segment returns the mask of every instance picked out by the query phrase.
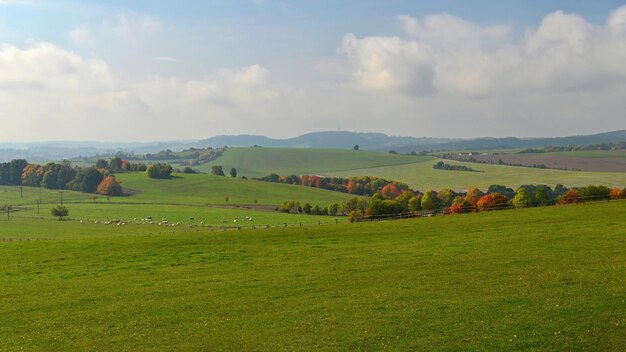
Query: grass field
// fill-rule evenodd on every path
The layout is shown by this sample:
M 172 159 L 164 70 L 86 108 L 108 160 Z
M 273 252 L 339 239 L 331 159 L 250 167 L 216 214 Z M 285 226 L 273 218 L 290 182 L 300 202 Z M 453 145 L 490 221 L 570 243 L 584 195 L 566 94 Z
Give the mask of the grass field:
M 42 206 L 40 214 L 37 214 L 36 207 L 30 207 L 30 209 L 13 212 L 11 222 L 7 221 L 5 213 L 0 215 L 0 238 L 74 238 L 81 235 L 96 236 L 106 235 L 108 231 L 120 234 L 144 233 L 151 234 L 166 233 L 195 232 L 207 230 L 203 227 L 246 227 L 272 225 L 281 225 L 295 226 L 318 223 L 347 222 L 345 217 L 316 216 L 301 214 L 288 214 L 272 211 L 264 211 L 242 208 L 205 207 L 201 206 L 174 205 L 134 204 L 97 204 L 81 203 L 79 204 L 65 204 L 70 212 L 68 220 L 60 222 L 55 217 L 51 216 L 49 211 L 52 206 Z M 155 224 L 147 224 L 139 220 L 150 216 L 157 222 L 166 219 L 170 224 L 181 223 L 176 227 L 162 227 Z M 107 226 L 101 221 L 123 220 L 128 224 L 120 228 L 116 223 Z M 81 225 L 80 220 L 86 222 Z
M 251 177 L 265 176 L 273 172 L 281 175 L 298 174 L 312 174 L 371 167 L 399 165 L 411 163 L 422 160 L 433 159 L 429 157 L 412 156 L 366 151 L 359 151 L 339 149 L 274 148 L 228 148 L 221 157 L 197 168 L 204 172 L 211 172 L 211 165 L 222 165 L 226 171 L 233 167 L 237 169 L 239 175 Z
M 619 351 L 626 333 L 626 246 L 626 202 L 614 202 L 462 215 L 378 223 L 313 226 L 301 228 L 219 232 L 151 234 L 143 227 L 107 228 L 108 234 L 92 232 L 105 227 L 83 227 L 75 222 L 29 221 L 42 231 L 61 231 L 72 238 L 21 242 L 0 242 L 0 351 L 29 350 L 176 350 L 291 351 L 330 350 L 510 351 L 517 350 L 554 351 Z M 19 233 L 25 222 L 0 222 L 3 233 Z
M 296 174 L 317 174 L 337 176 L 377 176 L 405 182 L 420 190 L 439 189 L 448 187 L 459 190 L 474 186 L 485 188 L 492 184 L 504 184 L 514 188 L 523 184 L 546 184 L 554 186 L 559 183 L 569 186 L 584 186 L 592 184 L 601 184 L 609 186 L 626 187 L 626 172 L 589 172 L 569 171 L 459 162 L 443 160 L 447 163 L 464 165 L 483 172 L 478 173 L 438 170 L 432 169 L 432 165 L 441 160 L 427 156 L 411 156 L 362 151 L 323 149 L 307 149 L 243 148 L 231 148 L 226 150 L 223 156 L 199 168 L 209 173 L 212 164 L 223 165 L 227 171 L 231 167 L 235 167 L 242 174 L 253 176 L 262 176 L 275 172 L 281 175 Z
M 410 164 L 394 166 L 359 169 L 329 173 L 338 176 L 345 176 L 368 175 L 403 181 L 415 188 L 421 190 L 438 190 L 446 187 L 461 190 L 474 186 L 484 189 L 493 184 L 503 184 L 513 188 L 526 184 L 545 184 L 553 186 L 560 183 L 570 187 L 575 186 L 584 186 L 592 184 L 621 187 L 626 187 L 626 172 L 591 172 L 569 171 L 483 164 L 442 160 L 446 163 L 456 165 L 464 165 L 481 172 L 474 172 L 439 170 L 433 169 L 432 165 L 436 163 L 438 159 L 433 160 Z
M 150 179 L 140 172 L 135 173 L 117 174 L 117 178 L 121 181 L 125 190 L 131 192 L 130 196 L 115 197 L 97 196 L 96 203 L 162 203 L 202 205 L 209 204 L 254 204 L 255 199 L 258 204 L 280 205 L 287 200 L 297 200 L 303 204 L 307 202 L 323 206 L 336 202 L 342 202 L 352 197 L 347 194 L 308 187 L 273 183 L 236 178 L 199 174 L 175 174 L 175 178 L 167 179 Z M 64 202 L 87 202 L 92 203 L 92 194 L 69 191 L 50 190 L 31 187 L 23 187 L 20 194 L 20 187 L 10 186 L 0 186 L 0 206 L 8 205 L 35 204 L 39 199 L 41 190 L 43 203 L 56 204 L 61 203 L 61 192 Z M 226 203 L 225 196 L 229 198 Z

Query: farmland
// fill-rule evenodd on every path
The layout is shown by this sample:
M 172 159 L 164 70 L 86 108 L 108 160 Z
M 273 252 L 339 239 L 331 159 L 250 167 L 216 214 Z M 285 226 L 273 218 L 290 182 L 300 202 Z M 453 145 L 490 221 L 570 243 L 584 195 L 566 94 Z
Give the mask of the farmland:
M 429 157 L 411 156 L 358 150 L 360 151 L 340 149 L 315 149 L 293 148 L 228 148 L 221 157 L 209 163 L 202 165 L 198 169 L 205 172 L 210 172 L 212 165 L 222 165 L 227 170 L 233 167 L 237 169 L 239 174 L 251 177 L 265 176 L 270 173 L 276 173 L 281 175 L 298 174 L 315 174 L 363 168 L 402 165 L 433 159 Z
M 320 350 L 437 350 L 445 346 L 445 350 L 619 350 L 625 331 L 625 242 L 624 201 L 450 216 L 379 223 L 326 225 L 281 229 L 216 232 L 194 232 L 180 227 L 161 234 L 146 226 L 111 227 L 67 221 L 23 219 L 0 223 L 2 233 L 28 237 L 30 232 L 57 233 L 56 239 L 0 242 L 0 301 L 0 350 Z
M 479 161 L 496 164 L 500 161 L 509 164 L 518 164 L 531 167 L 535 165 L 543 165 L 548 168 L 556 169 L 590 171 L 603 172 L 626 172 L 626 151 L 620 150 L 614 151 L 580 151 L 537 153 L 505 153 L 497 152 L 484 155 L 476 155 L 472 157 Z
M 431 167 L 441 159 L 429 156 L 412 156 L 362 151 L 322 149 L 228 148 L 223 156 L 207 164 L 200 166 L 200 169 L 209 172 L 211 165 L 223 165 L 226 170 L 234 166 L 239 173 L 254 176 L 264 176 L 272 172 L 282 175 L 297 174 L 315 174 L 331 176 L 376 176 L 404 182 L 420 190 L 440 189 L 446 187 L 460 190 L 475 186 L 485 189 L 494 184 L 503 184 L 514 188 L 524 184 L 542 184 L 555 185 L 559 183 L 572 187 L 593 184 L 622 187 L 626 186 L 626 172 L 587 172 L 518 167 L 502 165 L 481 164 L 443 160 L 447 163 L 455 165 L 463 165 L 482 172 L 473 173 L 457 171 L 435 170 Z M 581 160 L 595 160 L 585 154 L 577 157 Z

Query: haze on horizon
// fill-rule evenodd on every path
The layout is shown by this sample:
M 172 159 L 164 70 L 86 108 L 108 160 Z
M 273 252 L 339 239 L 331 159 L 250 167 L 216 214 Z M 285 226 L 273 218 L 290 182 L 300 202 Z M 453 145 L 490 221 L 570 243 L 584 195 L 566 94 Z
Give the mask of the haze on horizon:
M 546 1 L 539 4 L 518 0 L 495 4 L 487 0 L 472 1 L 341 1 L 292 2 L 269 0 L 247 0 L 195 2 L 145 1 L 125 2 L 0 0 L 0 142 L 68 140 L 143 141 L 200 139 L 219 134 L 261 134 L 282 139 L 313 131 L 338 130 L 377 132 L 407 136 L 456 137 L 503 136 L 540 137 L 585 134 L 625 129 L 626 63 L 626 5 L 619 1 Z

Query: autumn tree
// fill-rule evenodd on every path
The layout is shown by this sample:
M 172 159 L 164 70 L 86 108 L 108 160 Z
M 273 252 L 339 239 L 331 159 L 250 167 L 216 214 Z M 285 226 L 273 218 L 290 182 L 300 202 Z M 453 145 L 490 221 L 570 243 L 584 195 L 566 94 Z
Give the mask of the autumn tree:
M 393 199 L 400 195 L 400 192 L 395 184 L 388 184 L 383 187 L 380 192 L 382 196 L 387 197 L 385 198 Z
M 615 187 L 616 188 L 611 189 L 610 196 L 611 199 L 621 199 L 623 196 L 623 190 L 619 188 Z
M 497 209 L 501 209 L 505 207 L 508 203 L 508 198 L 505 196 L 497 192 L 489 194 L 484 196 L 479 200 L 477 204 L 478 208 L 482 211 L 487 211 Z
M 109 175 L 104 178 L 97 188 L 97 193 L 102 195 L 113 196 L 118 196 L 123 195 L 123 191 L 121 185 L 116 179 L 114 175 Z
M 478 202 L 483 195 L 484 195 L 482 191 L 476 187 L 472 187 L 467 190 L 467 192 L 465 198 L 465 203 L 469 206 L 476 207 Z
M 563 204 L 567 204 L 578 203 L 580 199 L 580 194 L 578 190 L 574 189 L 569 189 L 562 195 L 559 201 L 559 203 Z

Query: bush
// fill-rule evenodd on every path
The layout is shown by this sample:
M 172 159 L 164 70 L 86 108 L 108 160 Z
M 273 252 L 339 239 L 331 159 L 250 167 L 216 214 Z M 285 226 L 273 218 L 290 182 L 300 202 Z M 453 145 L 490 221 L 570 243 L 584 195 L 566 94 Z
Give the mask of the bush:
M 146 174 L 149 178 L 162 179 L 166 179 L 171 177 L 171 174 L 173 170 L 171 165 L 167 164 L 156 163 L 151 165 L 145 170 Z
M 68 210 L 65 206 L 59 205 L 57 205 L 57 206 L 51 209 L 51 215 L 54 216 L 59 217 L 59 220 L 62 221 L 63 219 L 63 217 L 65 217 L 69 215 L 69 211 Z

